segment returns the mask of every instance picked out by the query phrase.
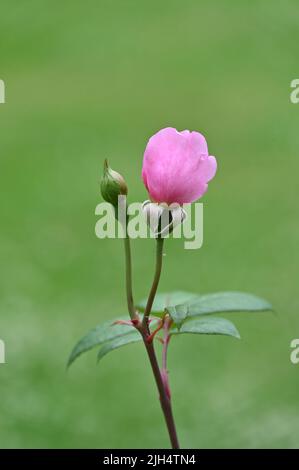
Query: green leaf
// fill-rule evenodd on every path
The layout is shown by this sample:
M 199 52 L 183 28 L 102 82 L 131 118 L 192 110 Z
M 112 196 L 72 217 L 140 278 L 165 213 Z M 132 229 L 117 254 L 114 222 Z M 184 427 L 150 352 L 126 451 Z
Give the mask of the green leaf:
M 227 312 L 251 312 L 272 310 L 271 304 L 265 300 L 254 295 L 240 292 L 220 292 L 201 296 L 197 296 L 183 304 L 165 308 L 165 311 L 170 314 L 175 324 L 180 328 L 181 324 L 188 318 L 203 315 Z
M 207 317 L 205 318 L 197 318 L 189 320 L 184 322 L 181 328 L 174 327 L 171 331 L 171 334 L 181 334 L 185 333 L 200 334 L 214 334 L 232 336 L 239 339 L 240 335 L 234 324 L 230 321 L 226 319 L 219 317 Z
M 67 366 L 69 367 L 76 358 L 84 352 L 89 350 L 110 340 L 123 336 L 129 335 L 132 331 L 132 327 L 125 325 L 121 325 L 113 324 L 115 320 L 110 320 L 96 327 L 91 330 L 77 343 L 73 349 L 69 358 Z M 128 320 L 128 318 L 125 319 Z
M 104 344 L 100 350 L 97 357 L 98 361 L 111 351 L 115 349 L 117 349 L 125 345 L 136 342 L 141 341 L 142 341 L 142 337 L 138 331 L 134 331 L 127 335 L 116 338 Z
M 195 301 L 188 302 L 188 317 L 226 312 L 251 312 L 272 310 L 272 307 L 270 303 L 263 299 L 251 294 L 239 292 L 221 292 L 217 293 L 209 294 L 198 297 Z
M 174 291 L 176 292 L 161 293 L 156 295 L 153 305 L 151 313 L 156 316 L 160 317 L 163 316 L 165 308 L 171 306 L 175 306 L 180 304 L 184 304 L 198 298 L 198 294 L 182 291 Z M 138 309 L 143 312 L 145 310 L 147 299 L 142 299 L 137 306 Z

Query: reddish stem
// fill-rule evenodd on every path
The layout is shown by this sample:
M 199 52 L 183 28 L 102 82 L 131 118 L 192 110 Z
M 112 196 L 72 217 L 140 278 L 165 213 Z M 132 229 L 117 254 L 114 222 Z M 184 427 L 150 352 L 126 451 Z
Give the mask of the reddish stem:
M 170 394 L 167 393 L 161 372 L 158 363 L 154 347 L 153 342 L 148 343 L 146 339 L 144 339 L 144 342 L 148 355 L 159 393 L 160 402 L 161 406 L 163 412 L 169 435 L 171 443 L 173 449 L 180 449 L 179 444 L 171 405 Z
M 146 340 L 148 341 L 146 342 L 152 342 L 155 336 L 163 327 L 163 320 L 160 320 L 160 322 L 158 326 L 153 332 L 148 335 Z
M 167 359 L 168 347 L 171 337 L 169 333 L 172 321 L 168 315 L 164 320 L 163 325 L 164 334 L 163 338 L 162 361 L 161 375 L 164 383 L 164 387 L 169 398 L 170 400 L 171 396 L 169 381 L 169 377 L 167 367 Z

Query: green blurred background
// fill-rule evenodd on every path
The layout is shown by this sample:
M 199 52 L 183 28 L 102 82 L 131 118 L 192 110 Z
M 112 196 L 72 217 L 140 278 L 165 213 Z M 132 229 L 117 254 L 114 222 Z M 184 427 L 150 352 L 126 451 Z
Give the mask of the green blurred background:
M 96 350 L 84 356 L 66 373 L 65 364 L 72 346 L 86 331 L 102 321 L 125 313 L 122 241 L 97 239 L 94 233 L 96 205 L 100 202 L 99 180 L 104 157 L 108 157 L 113 167 L 126 177 L 132 202 L 148 198 L 140 177 L 143 152 L 148 138 L 163 126 L 199 130 L 207 137 L 210 153 L 218 157 L 219 170 L 204 199 L 204 244 L 201 250 L 184 250 L 182 240 L 168 241 L 160 291 L 179 288 L 200 293 L 227 289 L 253 292 L 273 302 L 277 315 L 261 313 L 231 315 L 241 333 L 242 341 L 224 337 L 185 336 L 172 340 L 169 364 L 175 414 L 182 446 L 199 448 L 230 447 L 299 447 L 299 367 L 290 363 L 290 341 L 299 336 L 298 265 L 298 190 L 299 106 L 290 103 L 290 81 L 298 77 L 299 11 L 297 1 L 194 1 L 69 1 L 29 0 L 22 2 L 3 0 L 0 7 L 0 77 L 6 83 L 6 104 L 0 105 L 1 138 L 0 143 L 1 214 L 0 255 L 0 337 L 6 342 L 6 365 L 0 365 L 0 447 L 69 447 L 132 448 L 169 446 L 151 372 L 141 343 L 114 352 L 96 366 Z M 144 297 L 152 280 L 155 242 L 138 240 L 133 243 L 135 299 Z

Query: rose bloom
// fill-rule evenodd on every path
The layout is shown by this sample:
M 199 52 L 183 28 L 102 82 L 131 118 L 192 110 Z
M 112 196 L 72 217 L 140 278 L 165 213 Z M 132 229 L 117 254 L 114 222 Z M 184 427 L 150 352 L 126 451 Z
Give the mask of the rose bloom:
M 208 183 L 215 175 L 217 167 L 216 157 L 209 156 L 207 143 L 203 135 L 197 132 L 185 130 L 179 133 L 175 128 L 168 127 L 159 131 L 150 138 L 145 150 L 143 162 L 142 177 L 147 190 L 152 201 L 160 203 L 163 202 L 169 205 L 175 203 L 179 204 L 190 203 L 202 197 L 208 188 Z

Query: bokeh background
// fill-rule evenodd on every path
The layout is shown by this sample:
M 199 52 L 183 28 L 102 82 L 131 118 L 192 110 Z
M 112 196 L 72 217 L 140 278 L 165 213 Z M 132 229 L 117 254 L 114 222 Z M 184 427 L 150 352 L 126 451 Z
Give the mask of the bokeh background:
M 0 447 L 92 448 L 166 447 L 168 442 L 153 380 L 142 344 L 134 344 L 113 353 L 96 366 L 96 350 L 80 358 L 66 374 L 65 364 L 73 344 L 95 324 L 125 313 L 122 241 L 97 239 L 94 233 L 96 205 L 100 202 L 99 183 L 103 159 L 108 157 L 113 167 L 126 177 L 132 202 L 148 198 L 140 177 L 143 152 L 148 138 L 163 126 L 199 130 L 207 137 L 210 153 L 218 157 L 219 170 L 204 199 L 204 246 L 198 251 L 183 250 L 183 241 L 168 241 L 160 291 L 180 289 L 203 293 L 227 289 L 253 292 L 272 301 L 277 313 L 239 314 L 230 317 L 241 331 L 242 341 L 224 337 L 184 336 L 172 340 L 169 365 L 176 419 L 182 446 L 195 448 L 262 447 L 299 447 L 299 367 L 290 363 L 290 341 L 299 336 L 298 265 L 298 191 L 299 105 L 290 104 L 290 81 L 298 77 L 299 6 L 295 0 L 240 2 L 236 0 L 136 1 L 69 1 L 29 0 L 22 2 L 3 0 L 0 7 L 0 78 L 6 82 L 6 104 L 0 106 L 1 215 L 0 252 L 0 337 L 6 342 L 6 365 L 0 365 Z M 133 244 L 135 299 L 145 296 L 152 278 L 154 261 L 154 242 L 137 240 Z

